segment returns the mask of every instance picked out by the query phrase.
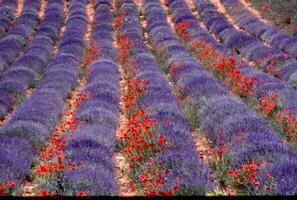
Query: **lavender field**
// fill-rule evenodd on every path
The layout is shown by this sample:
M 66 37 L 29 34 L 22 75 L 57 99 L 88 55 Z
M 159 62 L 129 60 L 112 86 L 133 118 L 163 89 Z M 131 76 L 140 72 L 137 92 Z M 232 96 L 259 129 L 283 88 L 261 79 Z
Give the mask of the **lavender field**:
M 268 1 L 264 9 L 254 0 L 0 0 L 0 196 L 188 196 L 297 195 L 297 42 L 294 3 L 279 3 L 279 8 Z M 291 25 L 284 26 L 268 17 L 267 11 L 284 17 L 282 22 Z M 285 15 L 287 8 L 293 15 Z

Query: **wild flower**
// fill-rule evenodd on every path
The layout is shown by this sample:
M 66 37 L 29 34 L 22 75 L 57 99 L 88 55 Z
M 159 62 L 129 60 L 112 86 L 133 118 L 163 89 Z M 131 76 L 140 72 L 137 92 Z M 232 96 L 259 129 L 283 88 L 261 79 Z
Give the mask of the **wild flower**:
M 80 191 L 78 195 L 78 196 L 91 197 L 91 195 L 85 192 L 81 191 Z
M 260 161 L 262 162 L 254 161 L 250 161 L 246 164 L 241 164 L 239 168 L 240 169 L 235 169 L 227 171 L 228 176 L 230 177 L 233 182 L 233 183 L 230 184 L 234 184 L 238 186 L 236 187 L 241 187 L 241 186 L 248 190 L 254 190 L 250 192 L 258 193 L 261 193 L 263 188 L 264 191 L 268 191 L 271 189 L 273 176 L 270 172 L 265 175 L 270 179 L 268 182 L 261 182 L 260 177 L 259 179 L 260 174 L 265 167 L 267 166 L 267 161 L 265 160 Z
M 146 94 L 146 86 L 149 81 L 134 77 L 139 73 L 135 68 L 136 64 L 134 58 L 129 64 L 127 61 L 130 56 L 130 51 L 133 46 L 134 41 L 128 39 L 127 35 L 118 35 L 117 40 L 119 55 L 118 59 L 124 68 L 125 72 L 125 79 L 127 87 L 126 93 L 122 95 L 122 100 L 124 103 L 124 110 L 128 120 L 126 126 L 126 128 L 121 130 L 121 139 L 125 145 L 123 152 L 129 163 L 132 170 L 136 170 L 144 162 L 153 158 L 156 154 L 161 153 L 170 147 L 166 143 L 166 137 L 157 133 L 156 128 L 157 124 L 155 120 L 151 119 L 150 114 L 143 108 L 137 105 L 138 101 Z M 157 188 L 164 184 L 164 181 L 162 173 L 168 173 L 168 169 L 164 169 L 161 173 L 155 173 L 157 172 L 140 174 L 137 179 L 141 186 L 142 192 L 147 196 L 153 196 L 158 195 Z M 116 21 L 116 27 L 120 26 L 123 17 L 119 17 Z M 130 188 L 132 191 L 136 189 L 136 183 L 130 183 Z M 168 195 L 172 192 L 165 191 L 160 193 L 160 195 Z
M 287 141 L 295 143 L 297 140 L 297 118 L 294 114 L 294 111 L 292 111 L 279 103 L 279 95 L 275 92 L 271 92 L 267 94 L 263 94 L 261 98 L 259 99 L 258 100 L 258 107 L 257 111 L 263 114 L 263 115 L 272 119 L 281 127 L 284 135 Z
M 4 195 L 6 191 L 6 190 L 5 186 L 4 186 L 0 184 L 0 195 Z
M 5 195 L 11 195 L 13 191 L 14 191 L 16 187 L 16 183 L 12 181 L 8 181 L 7 180 L 6 185 L 4 185 L 0 184 L 0 196 Z
M 114 20 L 114 25 L 115 29 L 119 29 L 121 26 L 124 19 L 123 15 L 121 14 L 119 14 Z
M 13 188 L 17 186 L 16 185 L 13 181 L 8 181 L 6 185 L 9 187 Z
M 190 45 L 191 49 L 196 52 L 196 56 L 208 67 L 221 79 L 227 84 L 232 92 L 237 95 L 244 98 L 255 95 L 255 91 L 259 80 L 252 76 L 247 76 L 240 72 L 239 67 L 233 58 L 224 56 L 214 49 L 209 44 L 202 40 L 197 40 Z M 296 141 L 297 137 L 297 119 L 292 113 L 292 111 L 286 111 L 283 106 L 279 103 L 280 101 L 277 93 L 273 91 L 267 94 L 262 94 L 261 98 L 258 98 L 256 103 L 257 111 L 267 118 L 276 122 L 278 126 L 282 128 L 285 135 L 288 141 Z M 277 64 L 272 61 L 270 66 L 274 66 L 272 69 L 276 72 L 278 71 Z M 272 53 L 268 53 L 268 57 L 272 57 Z M 238 144 L 241 139 L 237 139 Z M 176 70 L 176 67 L 171 70 Z
M 235 61 L 235 59 L 231 57 L 227 57 L 222 54 L 218 51 L 214 49 L 211 45 L 206 42 L 202 40 L 198 39 L 190 45 L 190 49 L 196 53 L 196 57 L 200 60 L 210 69 L 221 79 L 228 85 L 230 89 L 233 93 L 242 97 L 246 97 L 254 94 L 256 85 L 256 78 L 252 76 L 248 76 L 241 73 L 240 68 Z
M 181 177 L 177 177 L 176 181 L 176 185 L 173 184 L 172 188 L 168 191 L 165 191 L 160 188 L 165 185 L 166 181 L 165 177 L 170 171 L 162 165 L 163 164 L 154 160 L 151 160 L 151 161 L 147 167 L 147 169 L 144 174 L 140 174 L 139 176 L 141 187 L 144 192 L 145 196 L 155 196 L 159 194 L 161 196 L 171 196 L 181 188 L 178 185 L 178 183 L 182 182 L 182 178 Z
M 268 94 L 263 94 L 261 98 L 259 99 L 258 100 L 258 110 L 256 110 L 264 115 L 264 116 L 268 116 L 272 115 L 273 112 L 278 110 L 277 102 L 278 94 L 276 92 L 272 92 Z
M 119 63 L 123 64 L 124 63 L 125 63 L 131 48 L 133 47 L 133 42 L 129 39 L 128 38 L 126 35 L 119 35 L 117 38 L 117 43 L 119 47 L 118 48 L 119 56 L 118 54 Z
M 283 112 L 278 112 L 276 115 L 276 119 L 278 123 L 282 125 L 283 129 L 284 133 L 285 131 L 286 138 L 288 142 L 296 142 L 297 140 L 297 118 L 293 113 L 295 112 L 289 111 L 281 111 Z
M 178 23 L 177 23 L 173 26 L 175 26 L 175 30 L 180 38 L 183 43 L 184 41 L 184 43 L 189 41 L 190 40 L 190 36 L 187 29 L 188 29 L 189 25 L 189 23 L 185 21 L 183 21 Z
M 52 194 L 53 193 L 47 190 L 41 189 L 39 191 L 39 196 L 51 196 Z
M 86 67 L 96 60 L 99 59 L 99 50 L 95 44 L 93 44 L 89 45 L 86 49 L 84 55 L 85 53 L 84 58 L 84 62 L 83 66 Z

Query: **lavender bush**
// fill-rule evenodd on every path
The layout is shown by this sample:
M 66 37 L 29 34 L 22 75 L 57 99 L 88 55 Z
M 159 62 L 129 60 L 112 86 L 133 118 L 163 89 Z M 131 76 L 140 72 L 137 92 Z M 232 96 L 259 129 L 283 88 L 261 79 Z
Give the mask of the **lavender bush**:
M 268 166 L 272 169 L 280 168 L 279 167 L 280 158 L 290 154 L 291 159 L 282 160 L 283 166 L 296 159 L 296 153 L 285 144 L 278 138 L 269 124 L 265 123 L 265 120 L 252 111 L 242 102 L 228 94 L 222 95 L 218 90 L 212 89 L 212 96 L 205 95 L 205 90 L 192 82 L 189 82 L 180 86 L 181 91 L 194 87 L 194 89 L 189 91 L 188 95 L 192 95 L 201 98 L 205 98 L 206 102 L 199 107 L 197 114 L 199 118 L 198 124 L 202 129 L 206 136 L 212 140 L 215 146 L 220 147 L 220 140 L 216 135 L 223 134 L 224 138 L 228 138 L 228 140 L 223 142 L 227 145 L 232 147 L 227 154 L 232 155 L 232 152 L 238 152 L 245 146 L 255 146 L 254 139 L 244 141 L 243 146 L 239 145 L 233 147 L 233 142 L 228 142 L 233 140 L 237 137 L 236 132 L 228 132 L 221 133 L 220 128 L 226 129 L 228 130 L 235 125 L 229 122 L 231 120 L 243 119 L 238 121 L 240 121 L 242 129 L 247 131 L 249 137 L 256 135 L 252 133 L 256 131 L 257 138 L 262 134 L 270 133 L 269 139 L 264 136 L 262 141 L 260 142 L 265 143 L 265 139 L 270 142 L 277 143 L 282 146 L 284 151 L 277 156 L 269 151 L 266 151 L 260 156 L 253 154 L 247 154 L 247 160 L 257 160 L 266 159 L 270 157 L 274 158 L 268 160 Z M 154 11 L 158 9 L 160 13 L 164 13 L 160 6 L 160 5 L 155 3 L 159 1 L 155 0 L 153 6 L 147 6 L 153 4 L 152 1 L 144 1 L 144 5 L 148 16 L 151 16 L 150 11 L 154 6 Z M 204 80 L 201 84 L 209 85 L 211 82 L 219 88 L 225 88 L 218 83 L 217 83 L 211 75 L 203 76 Z M 277 187 L 276 194 L 294 194 L 295 190 L 291 188 L 285 189 L 281 187 Z M 276 185 L 281 185 L 284 180 L 277 174 L 273 174 Z M 201 72 L 207 73 L 200 63 L 196 62 L 197 75 Z M 177 84 L 184 76 L 188 76 L 188 73 L 179 73 L 179 77 L 175 79 L 174 83 Z M 185 61 L 189 59 L 194 60 L 185 49 L 179 51 L 187 52 L 188 56 L 187 57 L 179 58 L 179 62 L 184 60 Z M 229 156 L 231 166 L 235 167 L 234 160 L 238 158 L 234 156 Z M 152 30 L 149 34 L 152 41 L 156 39 L 155 34 L 151 34 Z M 288 182 L 294 181 L 294 177 L 286 176 Z M 177 40 L 173 32 L 171 30 L 171 40 Z M 163 27 L 170 30 L 170 26 L 168 25 Z M 255 121 L 259 126 L 251 126 L 251 124 L 255 125 Z M 166 51 L 172 51 L 169 47 Z M 222 106 L 223 102 L 227 106 Z M 173 77 L 177 76 L 174 72 Z M 168 62 L 169 58 L 164 60 Z M 199 81 L 199 75 L 196 80 Z M 276 182 L 281 179 L 283 181 Z M 158 49 L 156 44 L 155 48 Z M 158 42 L 162 43 L 163 41 Z

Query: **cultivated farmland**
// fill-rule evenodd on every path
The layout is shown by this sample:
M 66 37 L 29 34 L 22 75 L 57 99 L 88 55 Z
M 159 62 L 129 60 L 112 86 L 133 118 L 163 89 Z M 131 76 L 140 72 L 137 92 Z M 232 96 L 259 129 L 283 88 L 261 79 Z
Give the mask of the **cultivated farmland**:
M 280 25 L 267 17 L 254 1 L 249 0 L 0 0 L 0 196 L 190 196 L 297 195 L 297 39 L 290 25 L 290 31 L 282 29 Z M 282 3 L 280 8 L 287 9 L 291 4 Z M 265 9 L 276 10 L 267 3 Z

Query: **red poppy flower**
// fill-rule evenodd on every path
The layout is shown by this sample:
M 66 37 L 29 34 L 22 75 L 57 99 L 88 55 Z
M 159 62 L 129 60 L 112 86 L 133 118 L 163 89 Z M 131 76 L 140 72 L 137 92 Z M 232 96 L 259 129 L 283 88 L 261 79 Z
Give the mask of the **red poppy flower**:
M 261 164 L 264 168 L 267 164 L 267 161 L 265 160 L 263 160 Z
M 176 192 L 177 192 L 179 188 L 177 187 L 179 186 L 174 186 L 173 191 Z
M 266 186 L 264 188 L 265 191 L 269 191 L 271 188 L 272 187 Z
M 182 182 L 182 178 L 181 177 L 177 177 L 177 182 L 180 182 L 178 183 Z
M 272 178 L 273 177 L 271 173 L 267 173 L 266 175 L 268 178 Z
M 51 192 L 46 190 L 40 189 L 39 191 L 39 195 L 42 196 L 49 196 L 53 194 Z
M 230 170 L 227 172 L 229 176 L 236 176 L 240 173 L 236 170 Z
M 5 187 L 4 186 L 0 184 L 0 195 L 4 195 L 6 191 Z
M 160 137 L 159 135 L 159 145 L 162 146 L 166 141 L 166 140 L 165 136 L 161 135 Z
M 155 190 L 152 191 L 145 195 L 148 196 L 156 196 L 157 194 Z
M 17 185 L 12 181 L 8 181 L 6 185 L 13 188 Z
M 256 181 L 252 183 L 256 186 L 259 186 L 260 184 L 260 182 L 258 181 Z
M 86 192 L 80 191 L 79 194 L 79 196 L 87 196 L 88 194 Z

